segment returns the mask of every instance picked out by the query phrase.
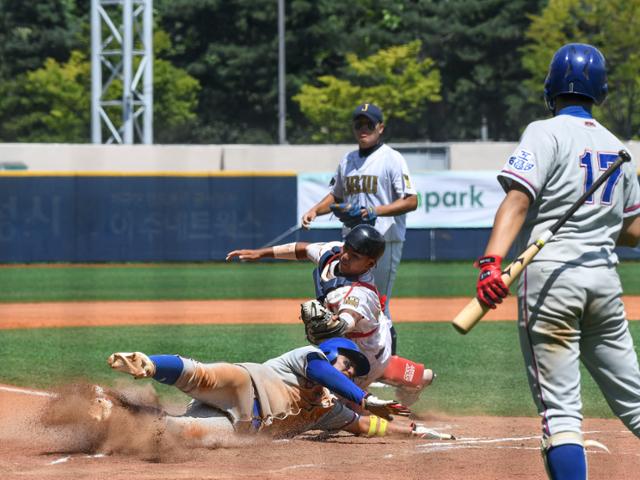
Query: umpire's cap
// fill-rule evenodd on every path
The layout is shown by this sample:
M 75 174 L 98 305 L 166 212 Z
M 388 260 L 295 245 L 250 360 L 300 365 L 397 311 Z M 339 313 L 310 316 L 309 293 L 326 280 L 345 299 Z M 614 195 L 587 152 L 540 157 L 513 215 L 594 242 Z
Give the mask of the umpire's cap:
M 376 124 L 383 122 L 383 115 L 382 111 L 379 107 L 374 104 L 370 103 L 365 103 L 355 107 L 357 108 L 353 111 L 352 118 L 354 120 L 360 116 L 364 116 L 371 120 Z
M 353 228 L 346 236 L 344 244 L 354 251 L 361 254 L 378 260 L 383 255 L 385 248 L 385 241 L 383 236 L 375 228 L 370 225 L 364 224 L 360 224 Z
M 317 346 L 325 355 L 331 364 L 333 364 L 337 358 L 338 354 L 344 355 L 353 362 L 356 376 L 363 376 L 369 373 L 370 369 L 370 364 L 366 356 L 361 352 L 356 344 L 349 339 L 341 337 L 335 337 L 324 341 Z

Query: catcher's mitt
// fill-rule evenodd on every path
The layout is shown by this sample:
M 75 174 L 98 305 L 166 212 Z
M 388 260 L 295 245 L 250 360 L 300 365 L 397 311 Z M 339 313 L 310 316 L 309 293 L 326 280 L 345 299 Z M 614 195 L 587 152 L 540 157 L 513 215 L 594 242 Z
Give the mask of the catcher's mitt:
M 362 207 L 357 203 L 334 203 L 329 206 L 331 211 L 347 228 L 352 228 L 360 224 L 365 224 L 374 225 L 377 217 L 374 207 Z M 363 208 L 366 210 L 366 218 L 363 218 L 362 213 Z
M 301 313 L 300 317 L 304 324 L 307 338 L 310 343 L 318 344 L 327 339 L 335 337 L 342 336 L 347 328 L 347 324 L 322 305 L 318 300 L 311 300 L 301 304 Z

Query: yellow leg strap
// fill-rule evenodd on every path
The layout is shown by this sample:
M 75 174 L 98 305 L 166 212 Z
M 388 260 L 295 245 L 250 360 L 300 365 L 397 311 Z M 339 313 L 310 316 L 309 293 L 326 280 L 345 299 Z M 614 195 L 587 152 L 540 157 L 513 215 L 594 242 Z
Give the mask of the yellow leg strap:
M 376 415 L 371 415 L 369 418 L 370 425 L 369 426 L 368 436 L 370 437 L 375 436 L 378 432 L 378 423 L 379 417 L 375 416 Z
M 386 435 L 388 425 L 388 421 L 372 414 L 369 418 L 370 423 L 368 433 L 368 437 L 379 436 L 381 437 Z
M 379 421 L 379 429 L 376 435 L 381 437 L 386 435 L 387 430 L 388 422 L 386 419 L 380 418 Z

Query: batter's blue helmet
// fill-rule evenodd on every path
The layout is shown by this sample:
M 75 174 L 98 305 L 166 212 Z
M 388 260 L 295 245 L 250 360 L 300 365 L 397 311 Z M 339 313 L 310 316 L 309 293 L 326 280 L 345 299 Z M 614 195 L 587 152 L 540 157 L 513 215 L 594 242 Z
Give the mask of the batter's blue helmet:
M 385 241 L 383 236 L 375 228 L 370 225 L 364 224 L 360 224 L 355 227 L 346 235 L 344 244 L 349 247 L 354 251 L 363 255 L 373 258 L 377 260 L 383 255 L 385 248 Z
M 544 94 L 548 107 L 553 111 L 555 105 L 554 99 L 560 94 L 575 94 L 585 96 L 593 100 L 598 105 L 605 100 L 608 90 L 605 59 L 601 52 L 591 45 L 578 43 L 571 43 L 563 46 L 554 54 L 549 67 L 549 71 L 544 84 Z
M 366 356 L 362 354 L 357 345 L 352 341 L 346 338 L 340 337 L 335 337 L 324 341 L 317 346 L 325 355 L 331 364 L 333 364 L 337 358 L 338 354 L 344 355 L 353 362 L 356 376 L 363 376 L 369 373 L 370 369 L 370 365 Z

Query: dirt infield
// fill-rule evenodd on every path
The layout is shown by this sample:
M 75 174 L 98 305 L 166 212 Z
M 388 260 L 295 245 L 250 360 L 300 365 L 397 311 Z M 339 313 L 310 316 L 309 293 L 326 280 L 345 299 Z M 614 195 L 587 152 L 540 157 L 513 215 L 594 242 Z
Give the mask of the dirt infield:
M 82 326 L 173 324 L 278 324 L 297 323 L 301 299 L 285 299 L 281 300 L 227 300 L 205 301 L 154 301 L 50 303 L 13 303 L 0 304 L 0 329 Z M 469 298 L 399 298 L 392 301 L 392 313 L 396 322 L 450 321 L 467 303 Z M 501 307 L 489 313 L 482 321 L 512 320 L 517 317 L 515 297 L 509 297 Z M 640 319 L 640 296 L 625 296 L 624 300 L 628 318 L 635 320 Z
M 131 430 L 110 432 L 121 448 L 110 452 L 86 448 L 74 433 L 45 430 L 39 420 L 43 405 L 50 399 L 47 393 L 0 385 L 0 470 L 3 479 L 68 479 L 72 478 L 145 479 L 290 479 L 303 477 L 307 480 L 343 478 L 369 480 L 381 478 L 395 480 L 435 478 L 439 480 L 460 479 L 483 480 L 513 478 L 528 480 L 545 478 L 538 448 L 539 420 L 534 418 L 478 417 L 452 417 L 432 412 L 420 416 L 428 427 L 455 434 L 458 438 L 454 441 L 394 439 L 370 439 L 341 435 L 319 439 L 314 433 L 286 441 L 237 443 L 231 442 L 217 448 L 191 450 L 178 446 L 169 449 L 152 446 L 144 449 L 135 448 L 141 437 Z M 0 329 L 108 325 L 238 323 L 296 323 L 300 300 L 270 300 L 265 302 L 230 301 L 170 302 L 132 302 L 0 304 Z M 590 479 L 636 479 L 640 470 L 640 442 L 617 420 L 587 419 L 584 426 L 587 438 L 606 444 L 611 453 L 589 447 Z M 394 316 L 400 321 L 448 321 L 469 299 L 395 299 L 392 305 Z M 507 303 L 484 320 L 506 320 L 515 318 L 515 302 L 510 298 Z M 626 297 L 625 301 L 629 318 L 640 319 L 640 304 L 635 297 Z
M 160 446 L 143 448 L 144 435 L 133 435 L 131 431 L 111 430 L 110 435 L 120 441 L 115 453 L 87 448 L 77 437 L 78 433 L 43 429 L 37 421 L 44 405 L 49 398 L 40 393 L 0 385 L 0 469 L 3 479 L 47 479 L 58 480 L 74 478 L 143 479 L 290 479 L 303 477 L 307 480 L 342 478 L 369 480 L 382 478 L 392 480 L 435 478 L 440 480 L 459 479 L 485 480 L 510 478 L 533 479 L 544 478 L 538 447 L 538 421 L 534 418 L 465 417 L 451 418 L 441 415 L 432 415 L 422 419 L 428 426 L 457 435 L 457 441 L 446 441 L 397 439 L 369 439 L 340 434 L 320 439 L 314 432 L 291 440 L 232 442 L 218 448 L 188 450 L 175 445 L 171 448 Z M 589 447 L 590 479 L 636 479 L 640 465 L 638 442 L 617 420 L 590 420 L 585 421 L 586 438 L 596 439 L 608 447 L 612 453 Z

